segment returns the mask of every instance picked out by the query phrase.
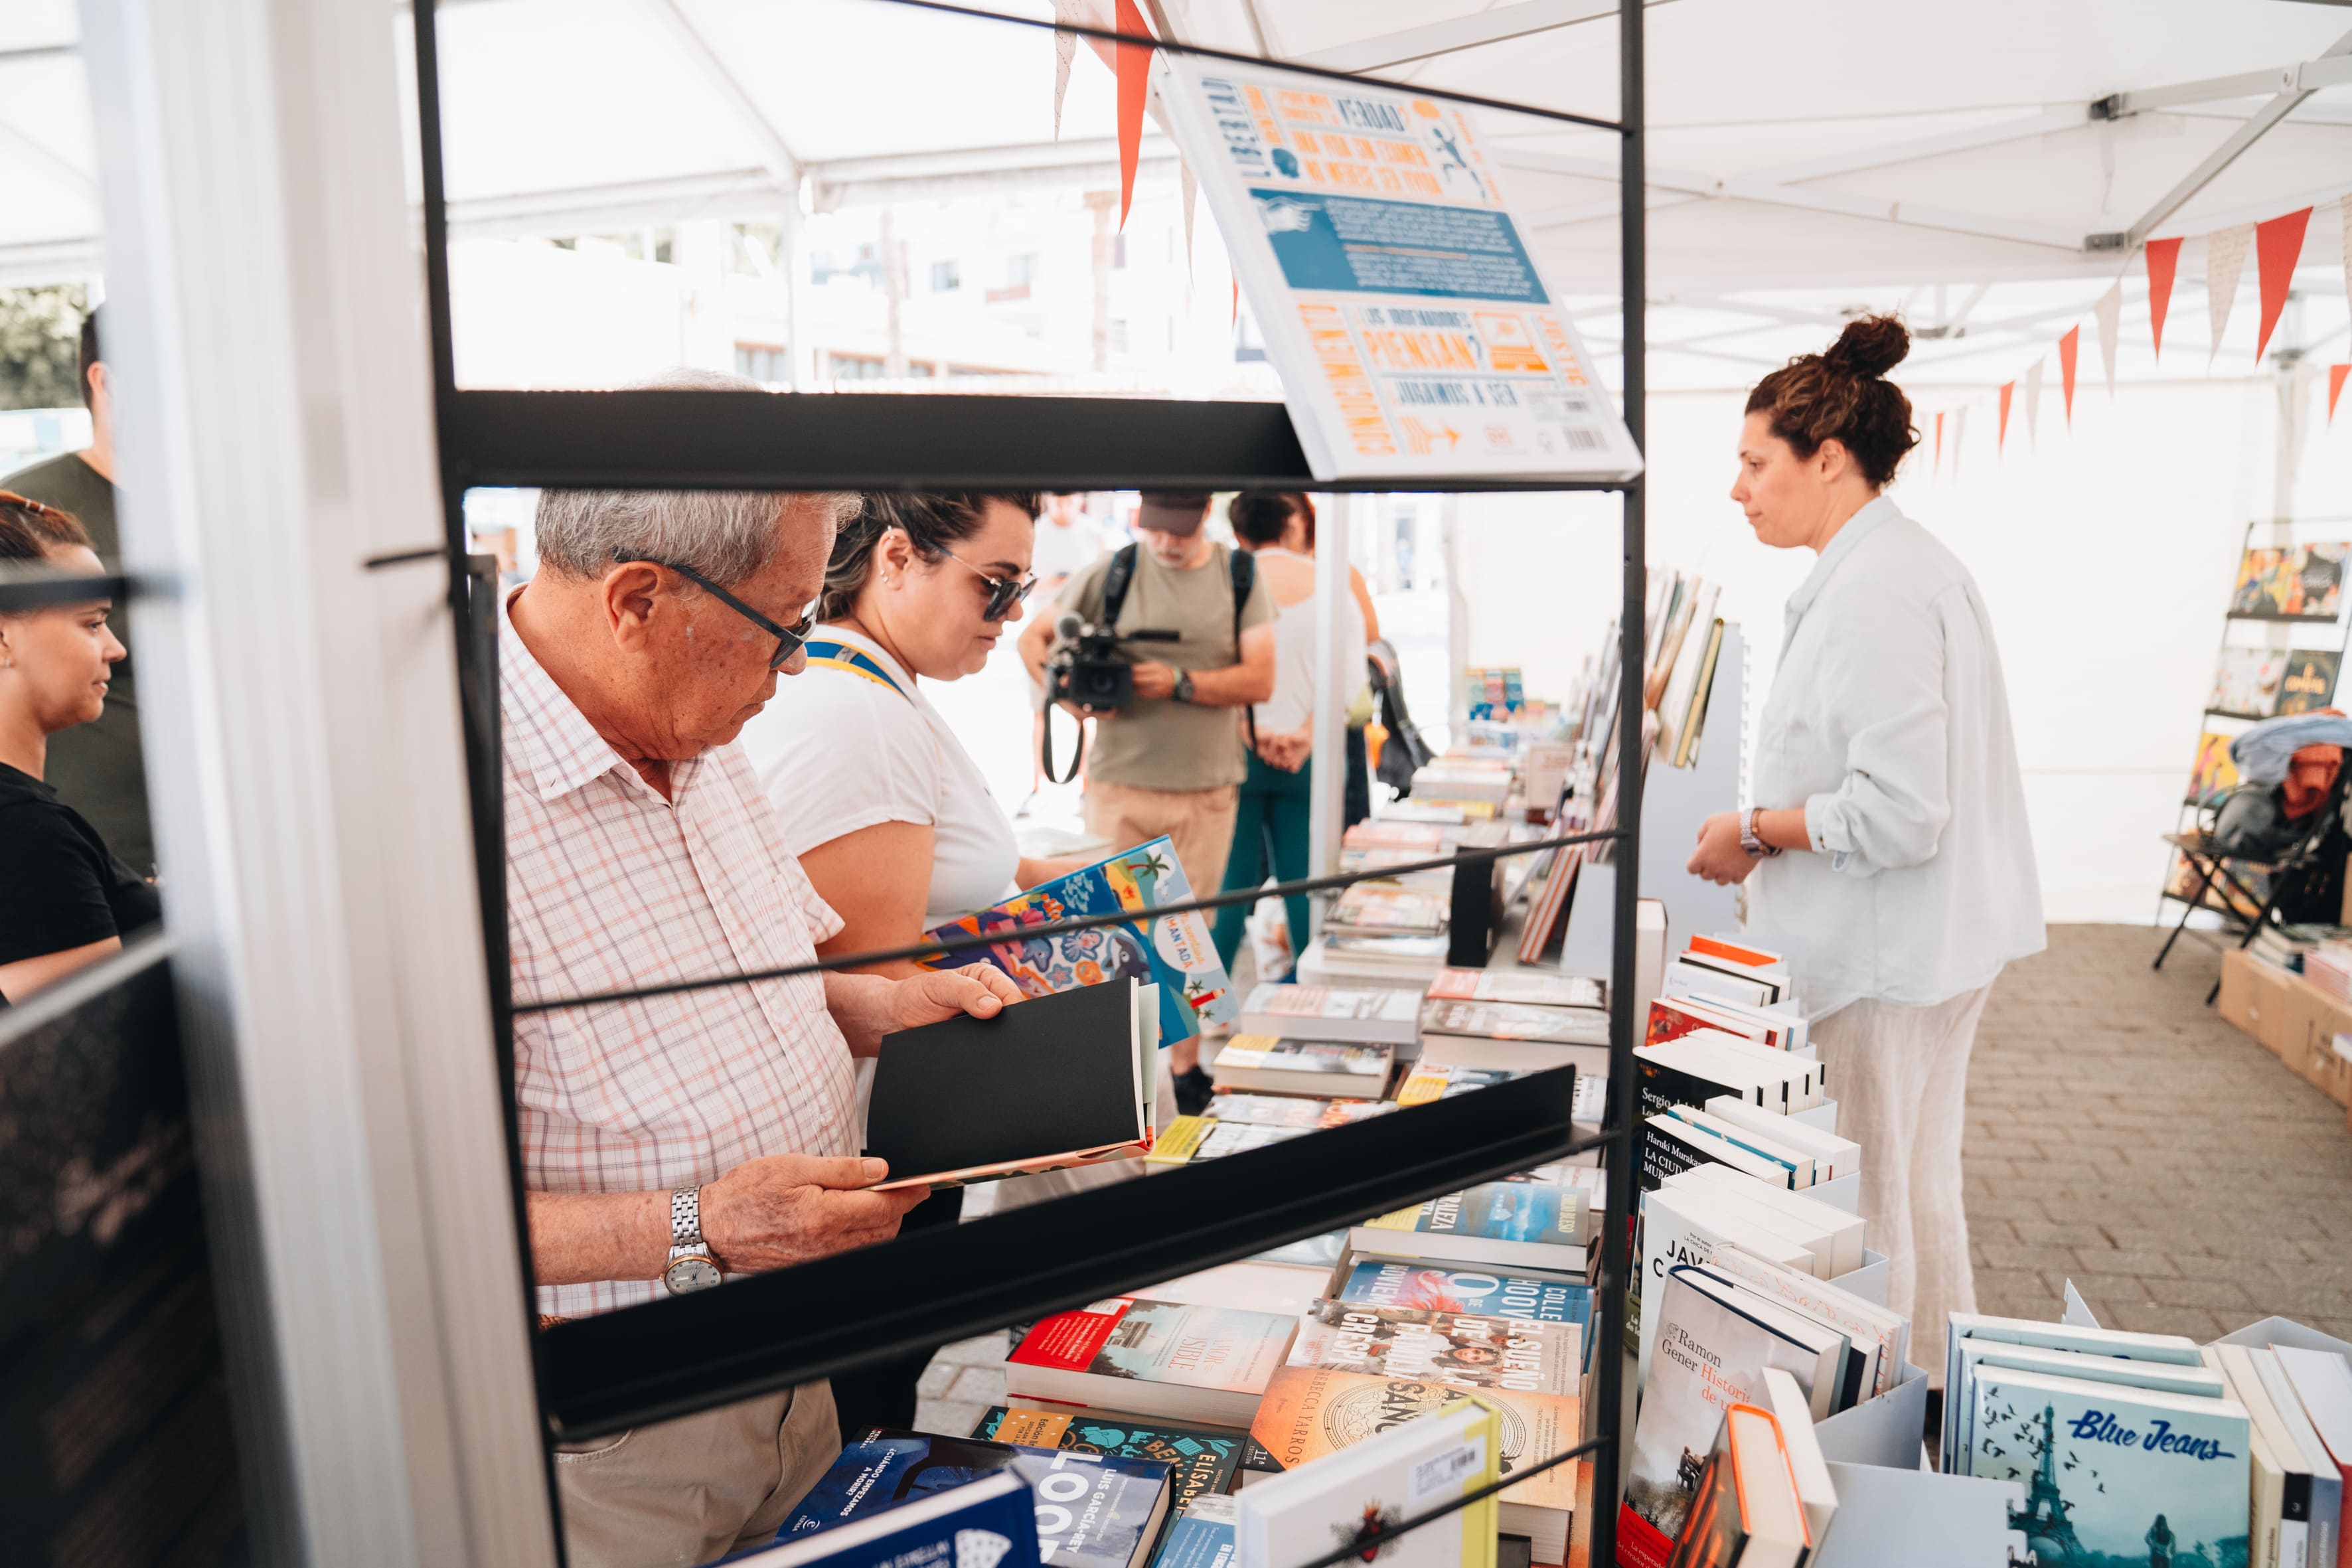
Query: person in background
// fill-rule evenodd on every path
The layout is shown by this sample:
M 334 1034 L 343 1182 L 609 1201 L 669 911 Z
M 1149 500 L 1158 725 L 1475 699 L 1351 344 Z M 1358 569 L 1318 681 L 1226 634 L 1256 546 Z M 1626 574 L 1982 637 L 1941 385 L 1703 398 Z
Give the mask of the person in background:
M 123 940 L 161 919 L 158 891 L 111 853 L 102 836 L 45 779 L 55 736 L 98 719 L 124 650 L 107 625 L 111 600 L 100 599 L 0 615 L 0 1007 L 21 1001 L 37 989 L 121 949 Z M 79 521 L 58 509 L 0 490 L 0 565 L 99 575 L 100 563 Z
M 1275 689 L 1270 699 L 1255 706 L 1255 742 L 1240 791 L 1233 840 L 1221 890 L 1231 892 L 1260 886 L 1270 877 L 1283 882 L 1307 876 L 1313 791 L 1312 743 L 1316 707 L 1316 566 L 1312 558 L 1286 545 L 1298 536 L 1298 512 L 1304 495 L 1263 491 L 1236 493 L 1227 510 L 1239 547 L 1251 552 L 1277 606 Z M 1360 684 L 1366 639 L 1363 611 L 1352 595 L 1342 605 L 1340 668 Z M 1215 946 L 1229 973 L 1234 965 L 1250 910 L 1238 903 L 1217 911 L 1213 929 Z M 1308 932 L 1307 899 L 1296 895 L 1284 900 L 1293 961 L 1304 951 Z
M 1360 658 L 1349 667 L 1360 676 L 1349 696 L 1346 737 L 1347 777 L 1344 795 L 1343 826 L 1351 826 L 1370 816 L 1370 773 L 1366 732 L 1375 712 L 1368 678 L 1362 676 L 1364 662 Z M 1317 550 L 1317 511 L 1311 497 L 1302 492 L 1286 492 L 1282 498 L 1289 503 L 1290 516 L 1283 542 L 1284 547 L 1311 561 Z M 1350 593 L 1362 617 L 1365 644 L 1380 637 L 1379 617 L 1367 583 L 1361 572 L 1351 562 L 1348 568 Z
M 120 858 L 143 877 L 153 874 L 154 859 L 130 633 L 118 627 L 126 656 L 116 665 L 102 714 L 57 737 L 49 749 L 47 783 L 90 822 Z M 0 488 L 63 510 L 79 521 L 105 573 L 122 571 L 114 478 L 110 368 L 101 356 L 101 306 L 93 309 L 81 324 L 78 358 L 81 395 L 90 417 L 92 434 L 89 447 L 37 463 L 0 479 Z
M 1138 542 L 1102 558 L 1070 579 L 1056 608 L 1128 634 L 1144 628 L 1174 631 L 1178 641 L 1125 644 L 1119 655 L 1133 665 L 1134 701 L 1099 714 L 1083 804 L 1087 830 L 1119 850 L 1167 835 L 1197 897 L 1221 887 L 1246 762 L 1238 710 L 1271 697 L 1275 685 L 1274 604 L 1252 563 L 1213 540 L 1204 528 L 1212 499 L 1207 492 L 1144 492 L 1136 522 Z M 1209 1078 L 1198 1068 L 1198 1037 L 1171 1044 L 1180 1106 L 1205 1104 Z M 1055 617 L 1040 616 L 1020 637 L 1020 651 L 1034 681 L 1045 685 Z M 1127 590 L 1114 616 L 1105 614 L 1112 573 L 1127 574 Z
M 1105 548 L 1103 529 L 1087 513 L 1087 494 L 1082 493 L 1046 495 L 1035 531 L 1031 569 L 1048 604 L 1055 602 L 1068 578 L 1100 557 Z M 1041 687 L 1034 689 L 1037 708 L 1032 729 L 1032 792 L 1044 783 L 1043 746 L 1049 720 L 1045 689 Z M 1080 742 L 1082 749 L 1091 739 L 1089 724 Z
M 1818 1050 L 1841 1108 L 1839 1131 L 1874 1152 L 1865 1160 L 1859 1208 L 1892 1264 L 1886 1305 L 1920 1325 L 1975 1309 L 1960 1160 L 1969 1059 L 1979 1018 L 2001 967 L 2045 945 L 2037 871 L 2002 672 L 1987 608 L 1970 574 L 1950 551 L 1882 494 L 1917 437 L 1906 395 L 1885 376 L 1907 353 L 1908 333 L 1897 319 L 1853 320 L 1826 353 L 1803 355 L 1763 379 L 1748 396 L 1733 496 L 1763 544 L 1817 552 L 1815 566 L 1788 602 L 1783 651 L 1758 725 L 1753 808 L 1706 818 L 1687 869 L 1721 885 L 1752 879 L 1749 930 L 1788 951 Z
M 741 746 L 783 824 L 785 844 L 842 923 L 817 949 L 825 957 L 917 945 L 930 929 L 1088 863 L 1025 858 L 977 765 L 919 686 L 917 677 L 949 682 L 980 671 L 1038 580 L 1030 573 L 1038 498 L 1033 493 L 872 494 L 835 537 L 808 650 L 809 668 L 744 727 Z M 867 1426 L 912 1426 L 918 1379 L 930 1356 L 929 1350 L 833 1381 L 844 1437 Z M 961 1188 L 937 1193 L 908 1215 L 902 1231 L 955 1223 L 961 1212 Z M 863 966 L 859 972 L 898 977 L 926 973 L 911 959 Z
M 803 872 L 735 738 L 788 676 L 798 679 L 837 523 L 856 510 L 856 496 L 730 492 L 611 492 L 547 489 L 537 501 L 538 574 L 504 597 L 499 666 L 512 994 L 551 1000 L 631 985 L 805 964 L 842 924 Z M 887 1033 L 957 1016 L 994 1016 L 1019 994 L 998 971 L 975 965 L 902 978 L 832 972 L 519 1016 L 514 1022 L 514 1081 L 529 1237 L 541 1313 L 552 1319 L 607 1311 L 888 1239 L 927 1189 L 871 1193 L 884 1162 L 858 1157 L 854 1064 Z M 700 1563 L 766 1540 L 840 1450 L 832 1397 L 822 1380 L 590 1443 L 560 1445 L 553 1459 L 569 1562 L 578 1568 Z M 677 372 L 657 388 L 743 387 L 738 377 Z

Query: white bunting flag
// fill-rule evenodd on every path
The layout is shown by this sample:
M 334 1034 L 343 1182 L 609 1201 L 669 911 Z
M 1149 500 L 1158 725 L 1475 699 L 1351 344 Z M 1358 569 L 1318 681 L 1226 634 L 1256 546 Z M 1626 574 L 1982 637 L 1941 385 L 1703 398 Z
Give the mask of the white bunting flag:
M 2122 298 L 2122 281 L 2119 276 L 2116 282 L 2095 305 L 2095 313 L 2106 385 L 2112 398 L 2115 390 L 2118 322 Z
M 1951 441 L 1951 471 L 1954 478 L 1958 477 L 1968 409 L 1964 404 L 1956 413 L 1953 425 Z
M 2206 237 L 2206 277 L 2211 328 L 2211 347 L 2209 358 L 2218 353 L 2253 238 L 2254 225 L 2247 224 L 2216 231 Z
M 1077 40 L 1077 35 L 1057 29 L 1054 36 L 1055 54 L 1055 75 L 1054 99 L 1054 138 L 1059 140 L 1064 103 Z M 1097 26 L 1087 0 L 1054 0 L 1055 21 L 1064 26 Z
M 2044 363 L 2038 358 L 2024 377 L 2024 402 L 2025 422 L 2030 440 L 2038 446 L 2038 407 L 2044 371 Z
M 2347 196 L 2340 205 L 2343 226 L 2343 243 L 2342 247 L 2347 304 L 2352 304 L 2352 196 Z

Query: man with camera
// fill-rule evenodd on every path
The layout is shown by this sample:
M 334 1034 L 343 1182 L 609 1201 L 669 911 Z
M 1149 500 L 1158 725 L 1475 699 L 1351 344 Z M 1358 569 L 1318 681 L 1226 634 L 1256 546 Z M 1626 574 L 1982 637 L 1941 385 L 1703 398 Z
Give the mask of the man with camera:
M 1271 696 L 1275 681 L 1274 601 L 1248 555 L 1213 542 L 1204 529 L 1212 497 L 1206 492 L 1146 492 L 1135 525 L 1138 541 L 1073 574 L 1060 596 L 1057 616 L 1038 616 L 1022 633 L 1019 648 L 1033 678 L 1073 713 L 1099 720 L 1083 798 L 1087 828 L 1121 849 L 1164 834 L 1170 837 L 1195 897 L 1217 891 L 1225 868 L 1245 763 L 1240 710 Z M 1171 1065 L 1180 1075 L 1197 1068 L 1197 1044 L 1187 1041 L 1173 1047 Z

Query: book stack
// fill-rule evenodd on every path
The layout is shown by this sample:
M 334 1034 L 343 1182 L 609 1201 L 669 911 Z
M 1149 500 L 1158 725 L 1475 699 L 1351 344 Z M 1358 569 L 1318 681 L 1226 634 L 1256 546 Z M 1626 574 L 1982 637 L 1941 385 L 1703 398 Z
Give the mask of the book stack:
M 1381 879 L 1354 883 L 1339 896 L 1326 916 L 1324 931 L 1331 936 L 1369 937 L 1437 936 L 1446 929 L 1450 900 L 1444 892 L 1408 887 L 1399 881 Z
M 2305 956 L 2324 942 L 2352 940 L 2352 927 L 2318 923 L 2297 923 L 2282 927 L 2266 924 L 2257 928 L 2246 950 L 2255 957 L 2276 967 L 2301 973 Z
M 2352 1003 L 2352 941 L 2330 940 L 2318 942 L 2305 953 L 2301 973 L 2305 980 L 2338 1001 Z
M 1210 1068 L 1214 1087 L 1220 1090 L 1247 1090 L 1274 1095 L 1297 1095 L 1314 1098 L 1380 1096 L 1385 1090 L 1393 1061 L 1392 1047 L 1297 1039 L 1242 1033 L 1230 1037 L 1220 1049 Z

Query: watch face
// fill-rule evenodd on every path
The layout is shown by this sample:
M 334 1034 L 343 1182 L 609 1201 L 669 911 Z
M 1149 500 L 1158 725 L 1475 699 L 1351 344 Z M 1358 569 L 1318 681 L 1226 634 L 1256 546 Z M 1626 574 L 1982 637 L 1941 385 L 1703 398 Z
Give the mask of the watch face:
M 706 1258 L 688 1257 L 671 1263 L 664 1274 L 665 1284 L 672 1293 L 682 1293 L 713 1287 L 721 1282 L 721 1275 L 715 1264 Z

